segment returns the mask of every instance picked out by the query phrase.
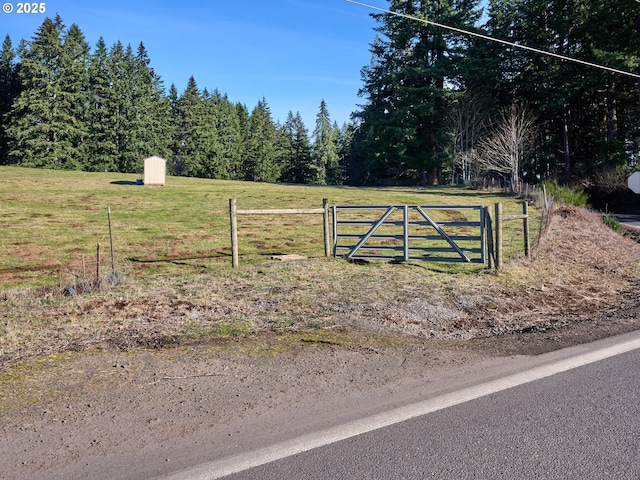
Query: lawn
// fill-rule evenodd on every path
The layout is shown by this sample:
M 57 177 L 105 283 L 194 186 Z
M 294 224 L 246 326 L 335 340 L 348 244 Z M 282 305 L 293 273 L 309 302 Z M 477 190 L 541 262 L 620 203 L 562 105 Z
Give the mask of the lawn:
M 99 248 L 101 272 L 108 273 L 113 268 L 110 245 L 112 240 L 115 269 L 131 274 L 172 273 L 189 268 L 229 268 L 231 263 L 229 199 L 236 198 L 238 209 L 321 209 L 324 197 L 333 205 L 492 205 L 503 202 L 505 214 L 521 213 L 521 201 L 499 194 L 445 186 L 422 188 L 409 187 L 371 188 L 290 185 L 169 177 L 165 187 L 147 187 L 136 184 L 139 174 L 91 173 L 0 167 L 0 282 L 4 287 L 28 284 L 48 284 L 68 281 L 61 276 L 95 276 Z M 295 254 L 319 258 L 324 252 L 321 215 L 270 216 L 239 216 L 239 247 L 241 263 L 259 262 L 275 254 Z M 521 252 L 522 238 L 518 232 L 520 222 L 509 222 L 505 236 L 507 256 Z M 108 208 L 111 213 L 111 237 L 109 227 Z

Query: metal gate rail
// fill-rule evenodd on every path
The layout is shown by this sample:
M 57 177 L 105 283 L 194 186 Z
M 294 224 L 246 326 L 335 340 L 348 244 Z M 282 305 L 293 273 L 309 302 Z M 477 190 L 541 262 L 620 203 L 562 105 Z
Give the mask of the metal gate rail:
M 333 257 L 368 260 L 451 262 L 486 263 L 486 207 L 482 206 L 375 205 L 369 206 L 336 205 L 332 207 L 333 227 Z M 373 220 L 371 211 L 380 211 Z M 435 218 L 444 216 L 457 218 Z M 350 218 L 341 218 L 348 214 Z

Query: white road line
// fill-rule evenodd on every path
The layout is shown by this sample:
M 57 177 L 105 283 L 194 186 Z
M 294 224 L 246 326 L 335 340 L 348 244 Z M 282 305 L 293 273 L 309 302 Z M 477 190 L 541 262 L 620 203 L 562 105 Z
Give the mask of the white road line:
M 169 480 L 211 480 L 216 479 L 339 441 L 472 400 L 494 393 L 570 370 L 640 348 L 640 337 L 621 343 L 519 373 L 406 406 L 328 429 L 303 436 L 265 448 L 200 465 L 162 478 Z

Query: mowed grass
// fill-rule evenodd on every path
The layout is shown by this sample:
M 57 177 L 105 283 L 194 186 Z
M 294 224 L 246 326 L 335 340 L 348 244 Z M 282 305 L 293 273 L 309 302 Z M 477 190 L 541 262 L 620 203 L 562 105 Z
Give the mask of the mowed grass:
M 97 273 L 98 243 L 101 251 L 100 271 L 107 274 L 112 268 L 107 208 L 111 210 L 111 230 L 116 270 L 139 276 L 154 273 L 172 273 L 183 269 L 231 268 L 229 199 L 236 198 L 238 209 L 321 208 L 324 197 L 333 205 L 492 205 L 501 201 L 505 214 L 521 213 L 521 201 L 508 196 L 445 186 L 424 188 L 406 187 L 376 188 L 328 187 L 260 183 L 169 177 L 165 187 L 146 187 L 135 184 L 140 175 L 130 174 L 70 172 L 0 166 L 0 282 L 4 288 L 19 285 L 43 285 L 62 280 L 61 275 L 94 277 Z M 324 255 L 322 215 L 259 215 L 238 217 L 240 264 L 259 262 L 276 254 L 297 254 L 316 258 Z M 505 241 L 513 256 L 519 253 L 522 243 L 520 222 L 506 224 Z

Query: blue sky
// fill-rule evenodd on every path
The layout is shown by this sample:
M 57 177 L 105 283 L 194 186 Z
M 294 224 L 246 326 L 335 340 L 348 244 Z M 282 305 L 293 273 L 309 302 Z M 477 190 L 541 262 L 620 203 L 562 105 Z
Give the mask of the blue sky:
M 271 110 L 274 121 L 284 122 L 289 111 L 300 112 L 308 129 L 312 132 L 321 100 L 325 100 L 332 120 L 343 124 L 362 101 L 356 94 L 361 85 L 360 70 L 371 61 L 369 46 L 373 40 L 375 23 L 369 16 L 370 10 L 341 0 L 213 0 L 209 1 L 111 0 L 96 2 L 89 0 L 51 0 L 44 2 L 47 13 L 17 14 L 17 1 L 11 0 L 13 13 L 0 13 L 0 35 L 9 34 L 15 46 L 23 39 L 30 39 L 46 17 L 59 14 L 67 27 L 74 23 L 80 27 L 92 49 L 101 35 L 109 47 L 118 40 L 135 48 L 143 41 L 151 59 L 151 65 L 163 80 L 167 90 L 173 82 L 181 94 L 192 74 L 200 89 L 206 88 L 226 93 L 231 101 L 245 103 L 250 110 L 264 97 Z M 372 4 L 386 8 L 389 2 L 378 0 Z

